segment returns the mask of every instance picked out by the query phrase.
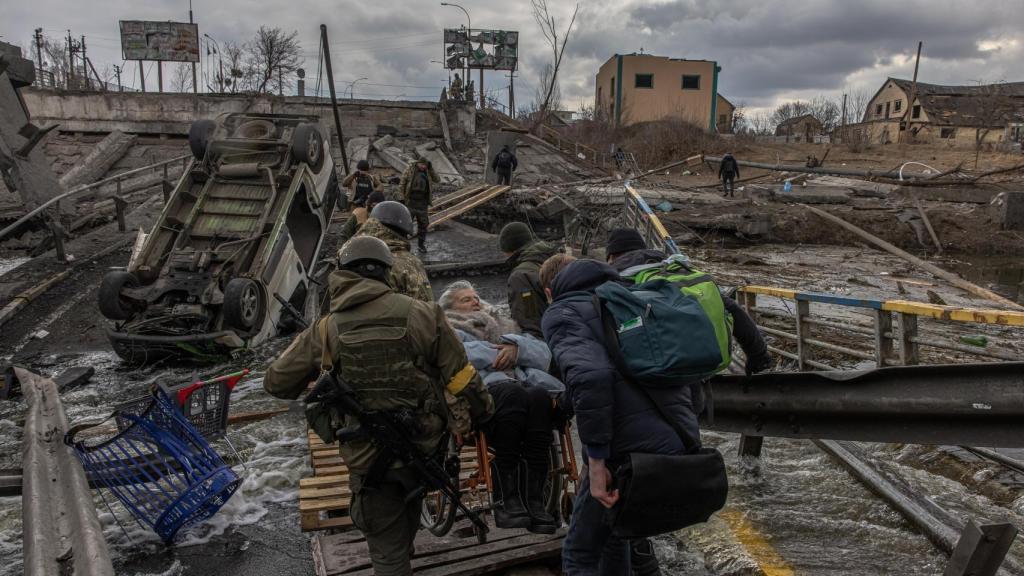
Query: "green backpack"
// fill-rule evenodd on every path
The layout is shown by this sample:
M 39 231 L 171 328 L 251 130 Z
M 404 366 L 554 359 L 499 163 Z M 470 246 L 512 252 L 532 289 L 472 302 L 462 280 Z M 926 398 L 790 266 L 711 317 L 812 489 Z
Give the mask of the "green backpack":
M 642 286 L 654 287 L 658 285 L 657 280 L 665 281 L 680 292 L 691 311 L 703 316 L 707 322 L 700 321 L 700 326 L 713 328 L 714 343 L 692 341 L 699 336 L 693 321 L 687 322 L 688 327 L 681 324 L 681 317 L 676 319 L 676 329 L 671 332 L 678 344 L 664 347 L 667 351 L 679 347 L 678 343 L 687 344 L 691 349 L 691 353 L 710 347 L 714 348 L 718 355 L 704 355 L 705 361 L 690 366 L 686 371 L 692 379 L 704 379 L 728 368 L 731 362 L 731 338 L 733 319 L 726 309 L 718 286 L 710 275 L 692 268 L 687 258 L 681 255 L 672 255 L 663 262 L 630 269 L 623 272 L 623 278 L 632 280 L 638 289 Z M 710 338 L 712 333 L 700 330 L 701 338 Z M 668 305 L 682 306 L 678 302 Z M 684 361 L 681 354 L 678 362 Z M 658 370 L 648 370 L 656 374 Z

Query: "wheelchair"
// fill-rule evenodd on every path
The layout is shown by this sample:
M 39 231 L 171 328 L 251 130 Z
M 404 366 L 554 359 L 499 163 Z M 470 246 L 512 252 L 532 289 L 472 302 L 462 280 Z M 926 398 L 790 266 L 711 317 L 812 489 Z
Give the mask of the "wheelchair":
M 473 444 L 466 443 L 460 447 L 455 437 L 449 440 L 445 458 L 445 467 L 453 480 L 458 479 L 463 503 L 474 512 L 485 514 L 492 509 L 494 451 L 489 448 L 485 435 L 481 432 L 473 437 Z M 580 480 L 571 432 L 571 423 L 567 423 L 562 427 L 554 430 L 549 455 L 550 460 L 549 475 L 544 487 L 544 500 L 547 512 L 568 524 Z M 456 521 L 457 511 L 456 503 L 440 492 L 430 492 L 424 499 L 420 525 L 436 536 L 446 536 Z

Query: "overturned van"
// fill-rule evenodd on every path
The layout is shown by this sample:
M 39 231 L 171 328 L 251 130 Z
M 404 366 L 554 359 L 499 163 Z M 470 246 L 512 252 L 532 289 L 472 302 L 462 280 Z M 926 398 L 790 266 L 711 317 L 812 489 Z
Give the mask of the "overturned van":
M 293 331 L 300 325 L 297 315 L 310 322 L 318 312 L 318 287 L 314 277 L 339 191 L 334 164 L 317 117 L 238 113 L 193 123 L 188 140 L 194 158 L 174 189 L 152 230 L 137 246 L 126 269 L 108 272 L 99 289 L 99 309 L 115 325 L 107 333 L 118 356 L 132 363 L 146 363 L 172 356 L 219 357 L 233 349 L 252 347 L 277 334 Z

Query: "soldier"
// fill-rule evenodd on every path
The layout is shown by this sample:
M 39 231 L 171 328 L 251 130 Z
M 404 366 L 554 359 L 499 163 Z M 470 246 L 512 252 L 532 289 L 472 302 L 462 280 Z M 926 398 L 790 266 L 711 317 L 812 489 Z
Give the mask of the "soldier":
M 347 197 L 349 201 L 354 207 L 352 211 L 361 220 L 365 220 L 368 209 L 366 205 L 369 196 L 374 192 L 383 192 L 384 186 L 380 178 L 369 172 L 371 166 L 367 160 L 360 160 L 357 165 L 357 170 L 346 176 L 342 182 L 342 188 L 348 188 Z
M 339 236 L 338 246 L 343 245 L 356 234 L 361 226 L 365 223 L 369 216 L 369 211 L 372 211 L 373 207 L 387 199 L 382 192 L 374 191 L 366 200 L 365 209 L 361 210 L 354 210 L 350 217 L 345 223 Z
M 459 74 L 455 72 L 454 78 L 451 83 L 450 92 L 450 97 L 455 100 L 464 100 L 463 88 L 464 88 L 462 80 Z
M 499 236 L 499 246 L 512 269 L 507 285 L 508 301 L 511 315 L 523 332 L 542 339 L 541 318 L 547 306 L 547 298 L 539 283 L 539 271 L 542 263 L 558 251 L 555 247 L 534 237 L 529 227 L 521 222 L 512 222 L 503 227 Z
M 366 222 L 357 232 L 356 237 L 369 236 L 383 241 L 391 250 L 394 261 L 387 278 L 390 286 L 397 292 L 429 303 L 434 301 L 432 290 L 425 270 L 419 259 L 410 252 L 410 243 L 408 239 L 411 235 L 413 226 L 410 211 L 400 203 L 392 201 L 384 201 L 375 206 Z
M 439 183 L 440 179 L 432 167 L 432 163 L 422 157 L 405 169 L 400 180 L 399 189 L 404 203 L 416 221 L 417 225 L 418 248 L 420 252 L 427 252 L 426 239 L 429 222 L 428 210 L 432 202 L 432 190 L 434 185 Z
M 351 386 L 366 410 L 389 411 L 412 408 L 422 431 L 411 439 L 426 455 L 438 450 L 446 425 L 452 427 L 446 402 L 446 393 L 467 413 L 476 427 L 485 424 L 493 414 L 493 401 L 472 365 L 468 362 L 463 346 L 448 325 L 440 308 L 393 292 L 384 280 L 393 260 L 385 243 L 374 238 L 360 237 L 349 241 L 339 253 L 339 270 L 329 276 L 330 313 L 299 335 L 267 371 L 263 385 L 270 395 L 295 400 L 321 372 L 332 372 Z M 414 539 L 419 526 L 423 496 L 415 496 L 418 477 L 400 462 L 377 481 L 366 476 L 380 451 L 370 439 L 356 438 L 340 444 L 340 453 L 349 470 L 352 498 L 350 513 L 354 525 L 364 533 L 376 576 L 410 575 Z M 325 441 L 333 441 L 335 429 L 356 423 L 350 417 L 314 402 L 307 410 L 307 419 Z M 470 427 L 462 425 L 459 431 L 468 432 Z

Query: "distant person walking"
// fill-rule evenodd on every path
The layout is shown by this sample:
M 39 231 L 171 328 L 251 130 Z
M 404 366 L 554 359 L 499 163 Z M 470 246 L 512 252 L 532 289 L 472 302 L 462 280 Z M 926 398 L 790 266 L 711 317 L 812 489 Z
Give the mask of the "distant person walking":
M 511 185 L 511 180 L 512 172 L 517 169 L 518 163 L 516 156 L 510 150 L 508 145 L 504 145 L 502 149 L 494 158 L 491 166 L 498 176 L 498 183 L 502 185 Z
M 719 177 L 723 183 L 723 193 L 725 196 L 734 197 L 734 182 L 740 175 L 738 163 L 731 153 L 726 153 L 720 162 Z
M 429 225 L 429 208 L 432 203 L 433 186 L 440 183 L 440 179 L 432 167 L 432 163 L 421 157 L 415 162 L 409 165 L 402 175 L 400 180 L 399 189 L 403 202 L 409 210 L 416 223 L 417 228 L 418 248 L 420 252 L 427 252 L 426 242 L 427 232 Z

